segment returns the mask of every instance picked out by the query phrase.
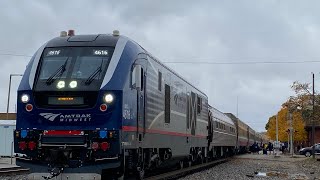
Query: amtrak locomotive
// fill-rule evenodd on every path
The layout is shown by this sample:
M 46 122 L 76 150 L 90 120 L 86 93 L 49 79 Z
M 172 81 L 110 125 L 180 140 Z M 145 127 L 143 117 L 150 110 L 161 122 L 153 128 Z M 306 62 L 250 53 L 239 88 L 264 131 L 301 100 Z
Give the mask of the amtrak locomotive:
M 203 162 L 218 157 L 231 155 L 239 149 L 238 125 L 237 121 L 209 106 L 208 99 L 206 95 L 163 64 L 135 42 L 124 36 L 120 36 L 118 31 L 114 31 L 111 35 L 100 34 L 94 35 L 75 35 L 71 29 L 68 33 L 63 31 L 60 36 L 49 41 L 37 50 L 28 64 L 18 89 L 17 118 L 16 130 L 14 134 L 14 145 L 15 153 L 24 155 L 17 158 L 17 165 L 30 168 L 31 172 L 49 174 L 43 177 L 49 179 L 62 173 L 87 174 L 94 174 L 92 180 L 101 176 L 102 179 L 123 177 L 124 173 L 134 175 L 139 179 L 143 178 L 145 170 L 149 171 L 167 165 L 167 162 L 175 163 L 181 167 Z M 253 140 L 254 131 L 250 129 L 250 136 L 245 137 L 248 143 Z

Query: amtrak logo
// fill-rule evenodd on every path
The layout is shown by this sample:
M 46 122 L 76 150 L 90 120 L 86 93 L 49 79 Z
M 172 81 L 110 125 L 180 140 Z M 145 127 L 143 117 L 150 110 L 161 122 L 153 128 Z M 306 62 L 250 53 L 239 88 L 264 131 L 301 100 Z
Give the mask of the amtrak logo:
M 51 113 L 40 113 L 39 115 L 52 122 L 58 117 L 60 122 L 87 122 L 91 121 L 91 114 L 64 114 L 64 115 L 61 113 L 57 114 Z
M 46 119 L 50 121 L 54 121 L 56 117 L 57 117 L 62 113 L 57 114 L 49 113 L 40 113 L 39 115 L 44 117 Z

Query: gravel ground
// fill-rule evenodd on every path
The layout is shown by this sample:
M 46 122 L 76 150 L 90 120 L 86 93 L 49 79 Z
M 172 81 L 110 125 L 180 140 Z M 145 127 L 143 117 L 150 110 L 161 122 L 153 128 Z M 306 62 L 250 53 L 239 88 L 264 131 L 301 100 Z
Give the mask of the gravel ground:
M 308 159 L 302 160 L 292 161 L 292 158 L 289 162 L 283 159 L 276 160 L 252 159 L 233 159 L 228 162 L 218 165 L 210 169 L 190 175 L 180 179 L 183 180 L 212 180 L 216 179 L 219 180 L 223 179 L 228 180 L 249 180 L 280 179 L 298 179 L 302 180 L 309 179 L 320 179 L 320 162 L 309 158 Z M 26 180 L 26 175 L 22 174 L 20 175 L 4 176 L 0 176 L 0 180 Z M 257 176 L 257 172 L 267 173 L 267 176 Z
M 0 180 L 27 180 L 26 176 L 28 175 L 13 175 L 11 176 L 0 176 Z
M 320 161 L 314 160 L 310 158 L 311 159 L 308 159 L 300 163 L 297 163 L 298 168 L 304 171 L 307 176 L 311 179 L 318 179 L 320 180 Z
M 219 180 L 223 179 L 230 180 L 236 180 L 269 179 L 298 179 L 302 180 L 309 179 L 320 179 L 320 161 L 316 161 L 311 159 L 302 160 L 293 162 L 291 161 L 279 161 L 243 159 L 234 159 L 226 163 L 221 164 L 210 169 L 184 177 L 183 180 L 210 180 L 215 179 Z M 256 172 L 266 173 L 267 176 L 257 176 Z

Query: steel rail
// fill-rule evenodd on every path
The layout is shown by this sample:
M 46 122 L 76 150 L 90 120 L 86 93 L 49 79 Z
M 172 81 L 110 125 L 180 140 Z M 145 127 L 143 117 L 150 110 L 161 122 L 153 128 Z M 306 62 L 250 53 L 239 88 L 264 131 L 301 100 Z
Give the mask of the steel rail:
M 202 171 L 206 169 L 208 169 L 215 166 L 226 162 L 230 160 L 229 158 L 224 158 L 226 159 L 222 159 L 216 160 L 206 163 L 193 166 L 177 170 L 161 174 L 145 178 L 145 180 L 163 180 L 172 179 L 176 179 L 187 176 L 187 175 Z

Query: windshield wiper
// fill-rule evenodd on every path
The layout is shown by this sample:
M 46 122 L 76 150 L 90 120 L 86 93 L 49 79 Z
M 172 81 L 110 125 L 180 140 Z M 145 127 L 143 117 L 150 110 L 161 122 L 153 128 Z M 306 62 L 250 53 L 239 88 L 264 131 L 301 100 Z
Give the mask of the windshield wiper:
M 90 85 L 97 75 L 100 74 L 101 70 L 102 72 L 102 66 L 99 66 L 87 79 L 85 82 L 85 85 Z
M 86 79 L 85 84 L 86 85 L 90 85 L 95 78 L 99 73 L 99 76 L 102 70 L 103 60 L 104 59 L 101 59 L 101 63 L 99 67 Z
M 47 86 L 48 85 L 51 85 L 57 78 L 61 77 L 64 72 L 65 72 L 67 63 L 69 58 L 69 57 L 65 60 L 64 64 L 59 67 L 56 72 L 49 77 L 46 81 Z

